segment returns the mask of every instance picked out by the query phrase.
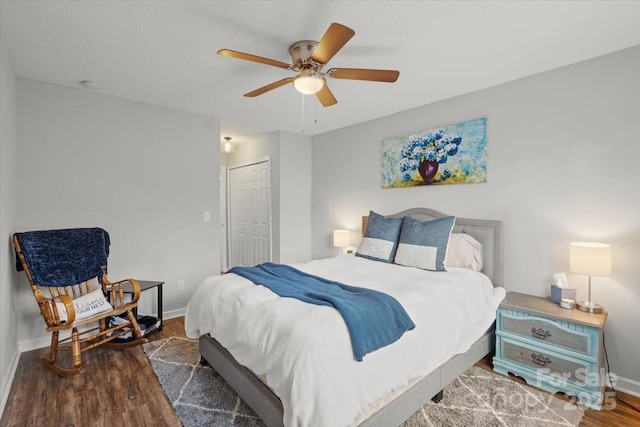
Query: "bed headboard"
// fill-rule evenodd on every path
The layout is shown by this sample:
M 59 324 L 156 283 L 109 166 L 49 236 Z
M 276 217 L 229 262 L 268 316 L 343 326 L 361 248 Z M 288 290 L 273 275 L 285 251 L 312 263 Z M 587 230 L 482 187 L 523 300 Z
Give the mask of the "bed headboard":
M 503 287 L 503 272 L 504 268 L 503 251 L 503 221 L 493 220 L 475 219 L 456 217 L 453 232 L 469 234 L 482 244 L 483 248 L 483 267 L 482 272 L 489 277 L 495 287 Z M 413 208 L 397 213 L 385 216 L 397 218 L 402 218 L 406 216 L 410 216 L 422 221 L 445 217 L 450 215 L 428 208 Z M 365 215 L 362 219 L 362 230 L 365 230 L 368 217 Z

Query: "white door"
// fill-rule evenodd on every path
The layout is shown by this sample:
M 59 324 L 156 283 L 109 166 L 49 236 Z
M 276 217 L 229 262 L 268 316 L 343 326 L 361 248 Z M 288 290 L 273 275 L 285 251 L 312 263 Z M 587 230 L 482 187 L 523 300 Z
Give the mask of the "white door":
M 271 177 L 269 160 L 229 169 L 229 218 L 228 222 L 229 230 L 229 267 L 240 266 L 252 266 L 266 262 L 271 261 Z

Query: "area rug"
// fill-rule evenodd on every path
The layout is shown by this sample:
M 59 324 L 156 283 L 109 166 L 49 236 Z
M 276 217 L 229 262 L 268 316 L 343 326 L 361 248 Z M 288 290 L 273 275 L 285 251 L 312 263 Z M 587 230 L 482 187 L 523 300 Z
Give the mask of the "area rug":
M 489 371 L 473 366 L 445 388 L 444 397 L 438 404 L 429 401 L 409 419 L 404 423 L 402 427 L 443 426 L 502 426 L 506 427 L 549 426 L 577 426 L 584 415 L 584 410 L 572 403 L 561 400 L 550 394 L 519 383 Z M 211 367 L 201 365 L 197 341 L 179 337 L 171 337 L 166 339 L 145 343 L 143 348 L 162 387 L 185 427 L 216 426 L 265 426 L 262 422 L 225 381 Z

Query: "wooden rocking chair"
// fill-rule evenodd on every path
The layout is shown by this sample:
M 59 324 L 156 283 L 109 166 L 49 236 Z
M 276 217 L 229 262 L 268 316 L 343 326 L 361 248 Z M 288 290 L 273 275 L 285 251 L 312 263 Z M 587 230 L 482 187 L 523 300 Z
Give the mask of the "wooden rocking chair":
M 52 333 L 49 356 L 38 359 L 46 368 L 61 376 L 72 376 L 83 372 L 82 355 L 85 351 L 104 345 L 111 347 L 130 347 L 147 341 L 142 335 L 133 311 L 137 305 L 140 294 L 139 284 L 133 278 L 110 283 L 106 274 L 106 269 L 109 246 L 109 234 L 101 228 L 77 228 L 75 229 L 36 231 L 14 234 L 12 239 L 17 255 L 16 264 L 17 270 L 24 270 L 46 325 L 46 331 Z M 58 359 L 58 350 L 71 350 L 72 368 L 60 366 Z M 112 316 L 124 315 L 120 322 L 110 322 Z M 60 339 L 60 332 L 70 331 L 70 336 Z

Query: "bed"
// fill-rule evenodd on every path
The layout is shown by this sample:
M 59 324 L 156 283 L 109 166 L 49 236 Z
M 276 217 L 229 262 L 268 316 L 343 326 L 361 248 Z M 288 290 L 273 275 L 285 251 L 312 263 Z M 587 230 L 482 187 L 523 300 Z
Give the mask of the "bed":
M 482 274 L 459 268 L 450 268 L 447 273 L 430 272 L 382 263 L 348 255 L 291 265 L 304 271 L 354 285 L 392 292 L 401 287 L 396 283 L 389 289 L 390 278 L 402 276 L 402 291 L 395 295 L 416 322 L 416 328 L 395 342 L 366 356 L 363 363 L 345 359 L 342 331 L 333 330 L 332 322 L 340 323 L 340 316 L 333 308 L 312 306 L 290 298 L 282 298 L 233 274 L 208 278 L 196 291 L 188 304 L 185 325 L 189 337 L 198 338 L 201 355 L 231 386 L 268 426 L 327 425 L 393 426 L 400 424 L 463 372 L 493 350 L 495 310 L 504 296 L 503 281 L 503 234 L 501 221 L 457 218 L 452 232 L 468 234 L 482 244 L 483 261 Z M 417 208 L 386 216 L 396 218 L 412 217 L 422 221 L 443 218 L 449 215 L 426 208 Z M 415 288 L 404 284 L 427 280 L 438 280 L 426 296 L 415 294 Z M 462 290 L 448 286 L 448 279 L 472 291 L 467 302 Z M 460 335 L 460 340 L 453 344 L 443 343 L 440 335 Z M 480 300 L 478 315 L 469 309 Z M 458 325 L 458 317 L 469 324 Z M 274 304 L 285 304 L 274 311 Z M 272 329 L 285 331 L 278 334 L 272 333 Z

